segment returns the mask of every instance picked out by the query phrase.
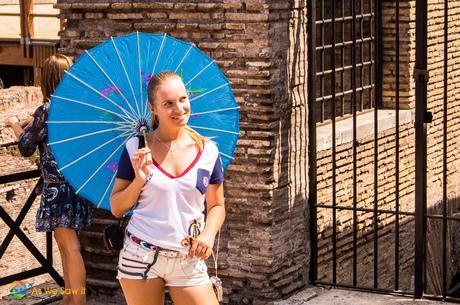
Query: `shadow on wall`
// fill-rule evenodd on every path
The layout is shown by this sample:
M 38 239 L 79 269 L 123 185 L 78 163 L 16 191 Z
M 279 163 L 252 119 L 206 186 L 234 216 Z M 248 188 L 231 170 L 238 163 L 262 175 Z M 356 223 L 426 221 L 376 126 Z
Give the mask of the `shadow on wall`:
M 377 288 L 381 289 L 400 290 L 409 293 L 413 293 L 414 285 L 415 224 L 415 217 L 400 215 L 399 228 L 399 241 L 398 262 L 396 266 L 396 242 L 397 234 L 395 217 L 387 218 L 381 218 L 382 214 L 378 216 L 377 243 Z M 459 217 L 459 220 L 447 220 L 446 254 L 447 290 L 452 289 L 451 296 L 460 296 L 460 238 L 460 197 L 448 199 L 447 212 L 449 216 Z M 427 219 L 426 244 L 427 263 L 426 268 L 426 293 L 436 295 L 442 295 L 443 219 L 431 219 Z M 372 222 L 364 227 L 364 223 L 357 223 L 356 256 L 356 280 L 358 286 L 372 289 L 374 284 L 374 251 L 375 231 Z M 337 267 L 336 280 L 337 284 L 352 285 L 353 281 L 353 220 L 351 217 L 343 229 L 337 230 L 337 240 L 336 257 Z M 327 226 L 322 232 L 318 232 L 318 277 L 320 281 L 332 283 L 333 277 L 333 261 L 332 226 Z M 442 215 L 443 206 L 441 201 L 428 209 L 427 215 Z M 372 211 L 366 213 L 373 215 Z
M 447 209 L 447 215 L 458 219 L 451 219 L 446 221 L 446 251 L 445 255 L 447 274 L 447 294 L 454 297 L 460 297 L 460 206 L 460 197 L 456 197 L 448 200 Z M 444 256 L 443 251 L 443 219 L 427 219 L 427 230 L 426 234 L 427 240 L 427 293 L 438 295 L 442 295 L 443 283 L 443 268 L 442 261 Z M 439 216 L 443 216 L 443 205 L 441 201 L 427 211 L 427 215 Z

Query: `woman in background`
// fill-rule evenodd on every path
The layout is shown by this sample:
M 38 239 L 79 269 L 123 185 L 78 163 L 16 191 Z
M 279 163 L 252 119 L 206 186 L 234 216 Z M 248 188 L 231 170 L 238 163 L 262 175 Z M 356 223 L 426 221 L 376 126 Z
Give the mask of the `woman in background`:
M 32 155 L 38 146 L 43 181 L 41 203 L 36 216 L 36 232 L 53 232 L 60 252 L 64 276 L 66 292 L 71 290 L 71 294 L 64 294 L 60 305 L 86 305 L 85 285 L 86 279 L 86 272 L 82 256 L 80 252 L 80 245 L 77 232 L 82 228 L 90 225 L 92 214 L 91 203 L 78 195 L 59 172 L 53 155 L 47 143 L 48 139 L 48 132 L 46 123 L 50 105 L 50 96 L 55 90 L 65 72 L 72 64 L 72 59 L 59 54 L 49 57 L 44 63 L 41 76 L 41 89 L 43 96 L 43 104 L 36 109 L 31 122 L 19 122 L 18 117 L 9 117 L 4 124 L 12 128 L 18 140 L 19 150 L 22 156 L 28 157 Z M 27 127 L 23 128 L 28 123 Z

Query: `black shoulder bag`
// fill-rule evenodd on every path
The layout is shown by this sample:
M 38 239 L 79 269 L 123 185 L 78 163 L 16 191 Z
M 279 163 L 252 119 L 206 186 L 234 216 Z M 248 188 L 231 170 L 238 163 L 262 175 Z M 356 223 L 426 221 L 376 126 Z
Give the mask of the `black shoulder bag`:
M 124 216 L 118 220 L 118 224 L 111 224 L 104 228 L 103 233 L 103 237 L 104 245 L 108 250 L 115 251 L 122 250 L 123 246 L 125 231 L 126 226 L 128 222 L 128 217 Z M 138 149 L 143 148 L 145 145 L 144 137 L 138 135 L 139 141 Z M 130 211 L 134 210 L 137 203 L 133 205 Z

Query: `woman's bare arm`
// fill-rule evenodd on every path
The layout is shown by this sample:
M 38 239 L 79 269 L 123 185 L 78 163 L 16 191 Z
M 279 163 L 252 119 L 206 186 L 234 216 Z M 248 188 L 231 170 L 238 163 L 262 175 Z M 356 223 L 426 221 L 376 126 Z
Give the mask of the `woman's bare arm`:
M 151 165 L 151 161 L 145 156 L 151 153 L 149 149 L 144 147 L 136 151 L 130 161 L 133 167 L 135 173 L 135 177 L 133 181 L 117 178 L 115 181 L 113 189 L 110 198 L 111 212 L 115 217 L 120 218 L 127 212 L 128 212 L 137 201 L 143 187 L 149 174 L 149 168 Z
M 192 242 L 192 246 L 189 250 L 189 256 L 191 259 L 194 255 L 203 260 L 209 257 L 211 254 L 216 234 L 220 229 L 225 219 L 225 204 L 223 188 L 223 184 L 210 184 L 208 187 L 205 197 L 206 197 L 207 211 L 206 224 L 202 233 Z
M 115 217 L 120 218 L 127 212 L 128 212 L 137 201 L 143 186 L 144 182 L 136 179 L 132 181 L 116 178 L 110 199 L 111 212 Z

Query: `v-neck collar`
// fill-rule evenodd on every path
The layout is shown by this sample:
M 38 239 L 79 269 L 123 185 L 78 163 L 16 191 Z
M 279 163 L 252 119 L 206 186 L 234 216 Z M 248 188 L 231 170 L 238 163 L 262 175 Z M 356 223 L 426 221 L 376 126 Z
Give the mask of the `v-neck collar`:
M 180 178 L 184 176 L 193 168 L 200 158 L 203 150 L 204 150 L 204 142 L 203 144 L 203 149 L 199 150 L 195 158 L 192 162 L 183 172 L 176 176 L 175 176 L 171 174 L 161 167 L 159 163 L 154 159 L 152 157 L 152 161 L 156 168 L 162 172 L 163 174 L 172 179 L 175 179 Z

